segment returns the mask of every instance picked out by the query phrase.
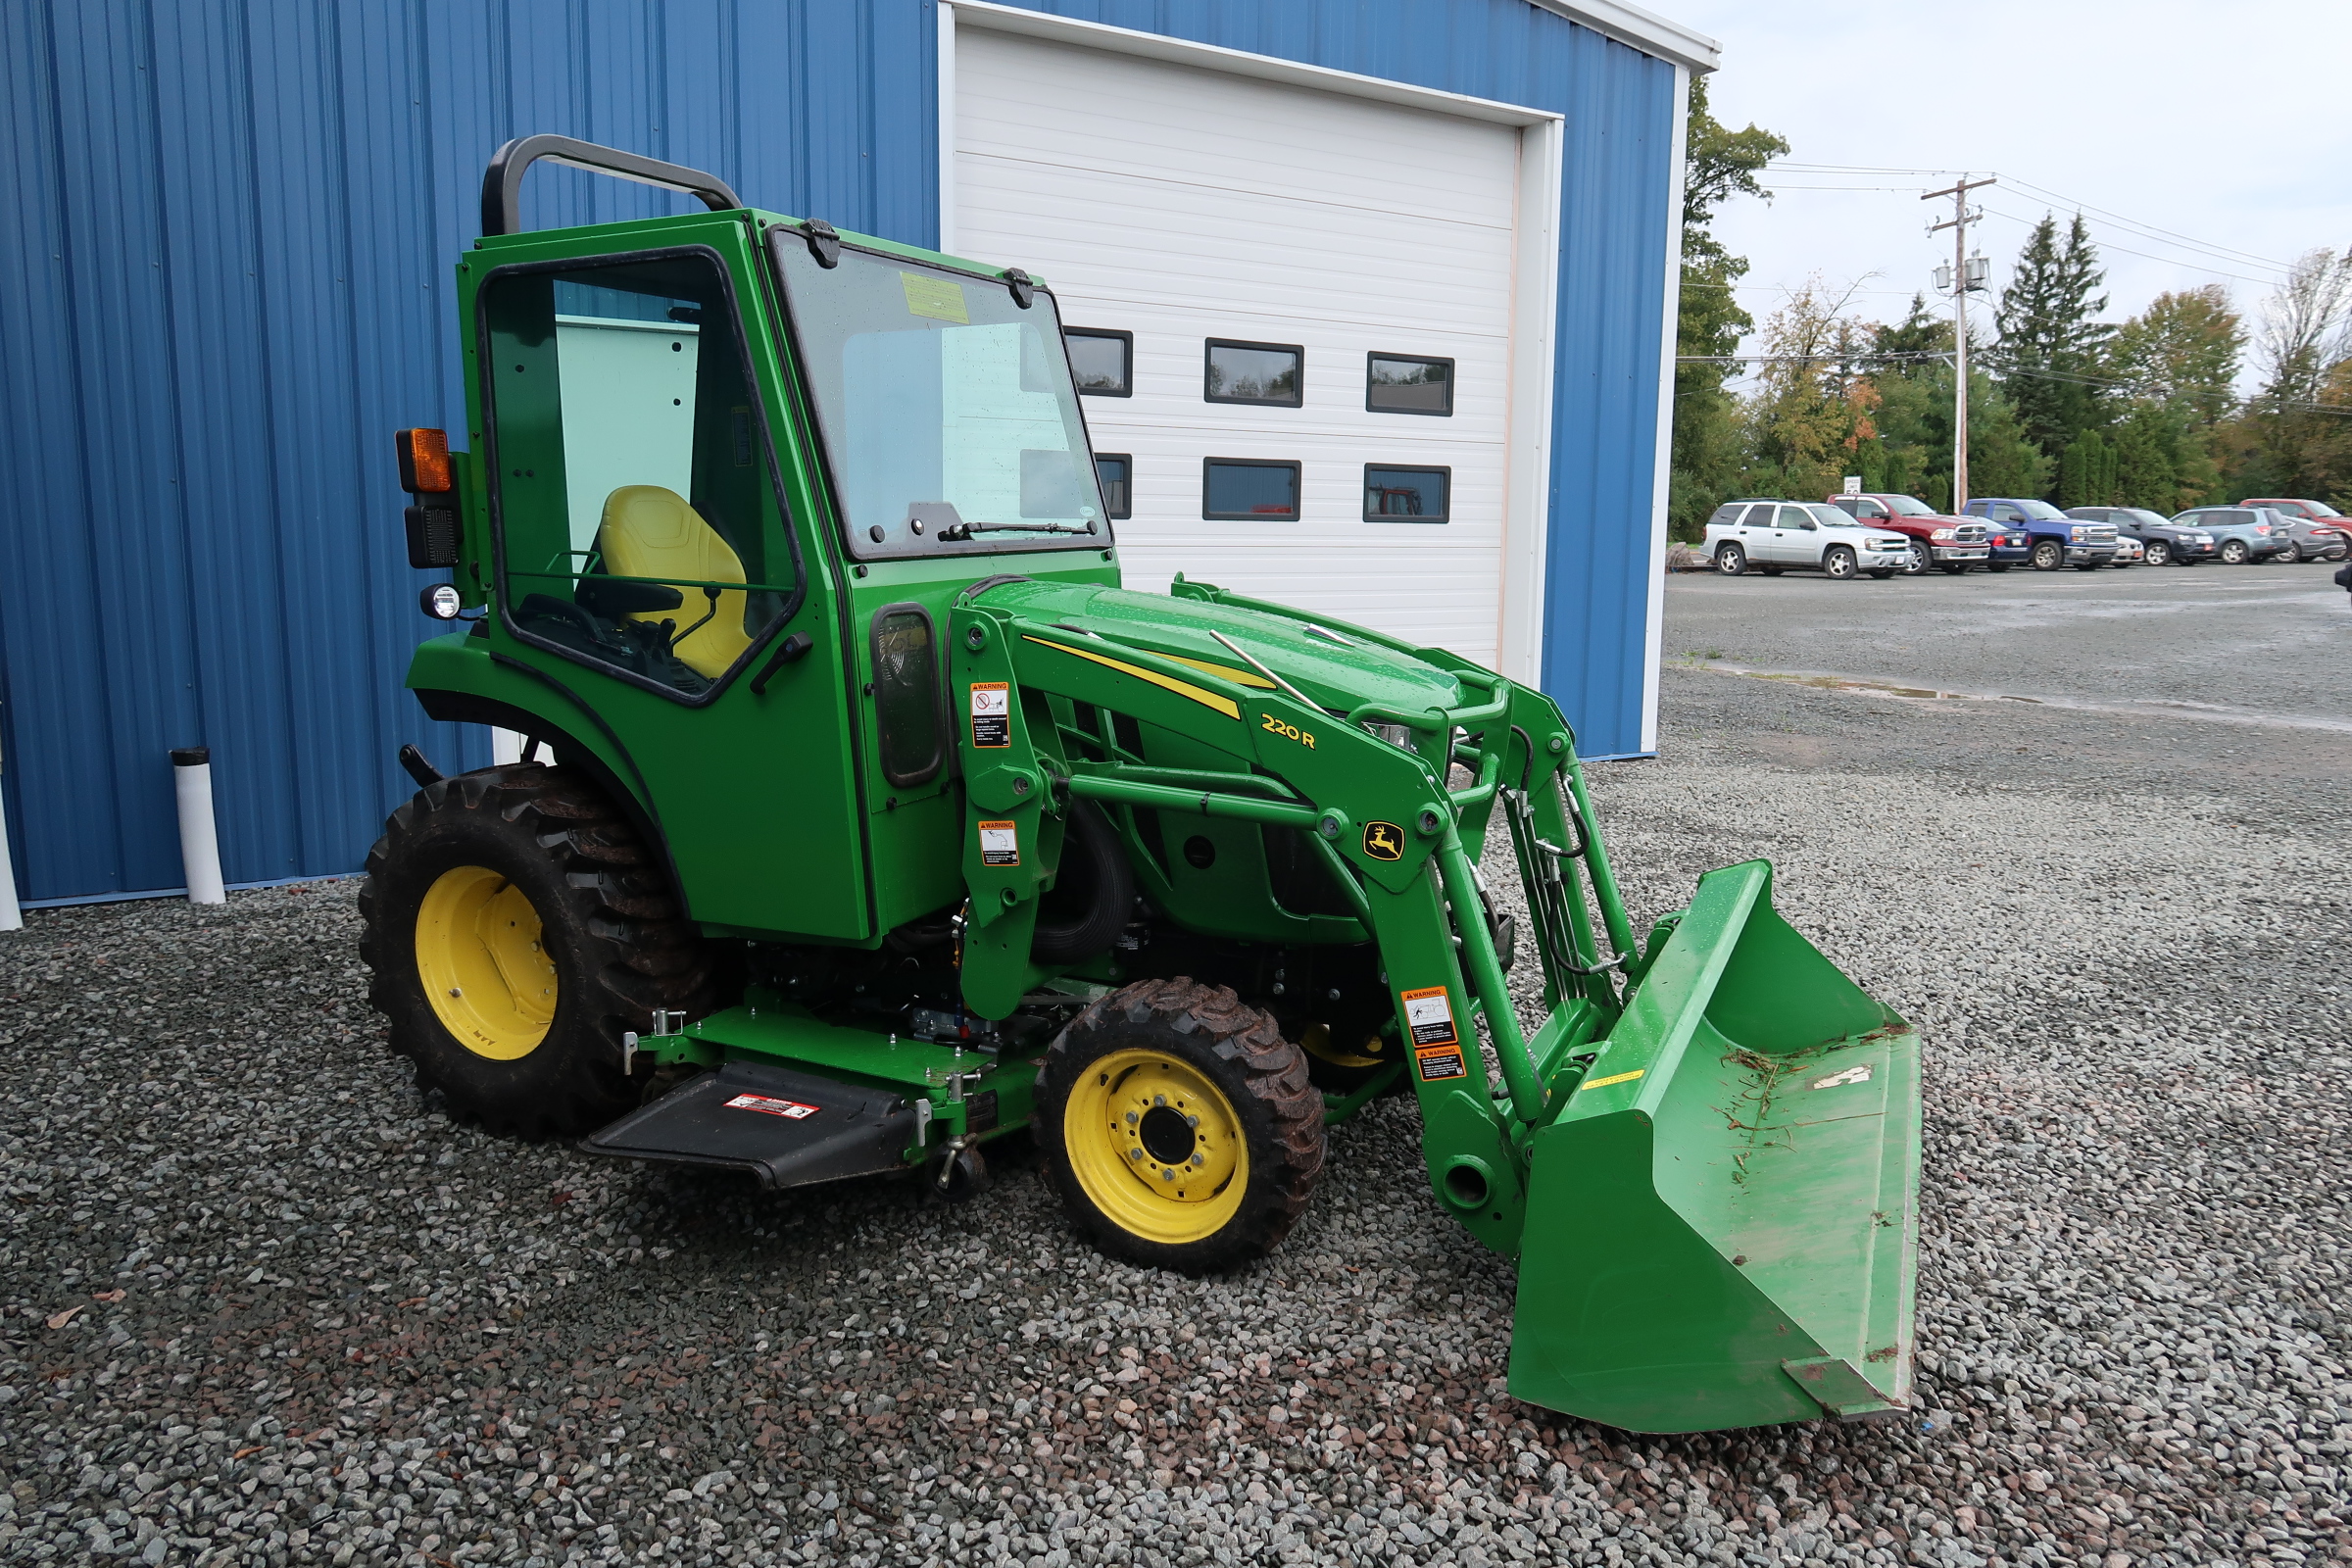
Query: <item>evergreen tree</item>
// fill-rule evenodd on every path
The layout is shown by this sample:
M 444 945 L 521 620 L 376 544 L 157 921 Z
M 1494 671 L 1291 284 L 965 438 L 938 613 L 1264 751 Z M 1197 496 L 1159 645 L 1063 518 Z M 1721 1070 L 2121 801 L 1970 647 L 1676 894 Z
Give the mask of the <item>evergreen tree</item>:
M 1734 288 L 1749 268 L 1746 260 L 1728 254 L 1708 227 L 1718 206 L 1738 194 L 1770 198 L 1754 176 L 1773 158 L 1788 152 L 1788 142 L 1753 125 L 1734 132 L 1716 121 L 1708 110 L 1705 78 L 1695 76 L 1690 85 L 1682 238 L 1682 260 L 1677 353 L 1683 356 L 1732 355 L 1754 322 L 1737 302 Z M 1696 540 L 1713 509 L 1740 487 L 1743 441 L 1738 402 L 1723 386 L 1735 368 L 1729 365 L 1681 363 L 1677 365 L 1669 498 L 1669 521 L 1675 536 Z
M 2095 319 L 2109 302 L 2098 289 L 2105 278 L 2082 217 L 2076 215 L 2061 245 L 2054 219 L 2046 215 L 2028 239 L 1997 308 L 1998 357 L 2005 387 L 2028 435 L 2045 455 L 2058 455 L 2083 430 L 2105 422 L 2095 381 L 2106 361 L 2102 350 L 2115 329 Z
M 2086 429 L 2075 438 L 2062 454 L 2059 468 L 2059 505 L 2066 508 L 2114 505 L 2119 472 L 2118 451 L 2095 429 Z

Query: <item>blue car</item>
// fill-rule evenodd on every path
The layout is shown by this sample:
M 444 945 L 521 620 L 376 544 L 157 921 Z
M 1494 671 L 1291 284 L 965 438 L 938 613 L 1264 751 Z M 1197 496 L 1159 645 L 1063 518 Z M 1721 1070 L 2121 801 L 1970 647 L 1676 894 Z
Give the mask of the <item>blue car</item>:
M 2278 556 L 2286 550 L 2293 536 L 2288 520 L 2271 509 L 2251 507 L 2207 507 L 2187 510 L 2172 518 L 2174 525 L 2191 527 L 2210 533 L 2216 541 L 2215 559 L 2226 564 L 2248 564 Z
M 1964 514 L 1981 517 L 2002 528 L 2004 537 L 2022 532 L 2031 539 L 2025 556 L 2037 570 L 2053 570 L 2064 564 L 2091 572 L 2113 562 L 2119 550 L 2117 530 L 2109 523 L 2075 519 L 2047 502 L 2034 498 L 1978 498 L 1968 501 Z

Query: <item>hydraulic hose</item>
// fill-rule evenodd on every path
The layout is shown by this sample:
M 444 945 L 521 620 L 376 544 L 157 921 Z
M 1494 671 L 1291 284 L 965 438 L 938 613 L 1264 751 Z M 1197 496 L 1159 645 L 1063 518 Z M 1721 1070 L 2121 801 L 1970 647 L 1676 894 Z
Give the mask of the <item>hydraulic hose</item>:
M 1466 975 L 1483 1007 L 1517 1120 L 1532 1125 L 1541 1121 L 1544 1103 L 1544 1092 L 1522 1035 L 1500 964 L 1482 914 L 1484 907 L 1468 857 L 1454 826 L 1449 820 L 1436 855 L 1442 881 L 1452 909 Z

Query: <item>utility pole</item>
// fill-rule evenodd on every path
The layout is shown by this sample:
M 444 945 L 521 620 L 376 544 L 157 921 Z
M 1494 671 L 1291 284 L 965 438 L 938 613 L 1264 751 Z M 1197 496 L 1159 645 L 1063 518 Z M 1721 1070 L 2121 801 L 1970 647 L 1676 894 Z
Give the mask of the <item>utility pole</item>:
M 1966 299 L 1969 292 L 1987 285 L 1989 267 L 1981 256 L 1973 259 L 1965 255 L 1967 226 L 1983 217 L 1982 209 L 1971 210 L 1965 199 L 1969 191 L 1997 183 L 1994 177 L 1970 182 L 1964 177 L 1952 187 L 1921 196 L 1924 202 L 1950 197 L 1954 203 L 1954 219 L 1929 226 L 1930 235 L 1948 228 L 1954 232 L 1954 261 L 1949 272 L 1955 309 L 1955 387 L 1953 494 L 1949 511 L 1958 514 L 1969 500 L 1968 450 L 1969 372 Z

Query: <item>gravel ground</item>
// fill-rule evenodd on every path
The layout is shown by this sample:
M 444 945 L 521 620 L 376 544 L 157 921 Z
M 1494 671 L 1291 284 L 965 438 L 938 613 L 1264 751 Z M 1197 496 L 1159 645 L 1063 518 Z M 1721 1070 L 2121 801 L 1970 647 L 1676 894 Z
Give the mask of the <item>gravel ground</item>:
M 1930 1049 L 1918 1415 L 1893 1425 L 1814 1425 L 1684 1439 L 1638 1439 L 1514 1403 L 1501 1390 L 1513 1273 L 1440 1216 L 1422 1185 L 1410 1105 L 1389 1101 L 1340 1128 L 1316 1205 L 1280 1254 L 1234 1279 L 1197 1282 L 1106 1263 L 1074 1241 L 1033 1162 L 1005 1159 L 994 1192 L 951 1210 L 887 1182 L 766 1198 L 726 1178 L 616 1164 L 453 1128 L 384 1056 L 355 957 L 351 883 L 245 894 L 216 911 L 155 902 L 39 912 L 0 946 L 0 993 L 21 1085 L 0 1114 L 7 1223 L 0 1259 L 0 1555 L 11 1561 L 539 1563 L 589 1560 L 837 1563 L 1564 1562 L 2288 1563 L 2351 1555 L 2343 1465 L 2352 1417 L 2344 1354 L 2346 793 L 2352 739 L 2297 732 L 2250 770 L 2222 754 L 2251 742 L 2219 726 L 1877 697 L 1677 669 L 1668 673 L 1668 760 L 1595 768 L 1603 819 L 1639 918 L 1673 907 L 1707 865 L 1768 854 L 1789 917 L 1922 1029 Z

